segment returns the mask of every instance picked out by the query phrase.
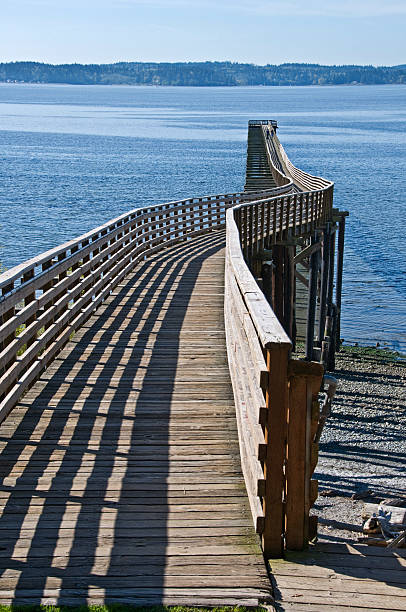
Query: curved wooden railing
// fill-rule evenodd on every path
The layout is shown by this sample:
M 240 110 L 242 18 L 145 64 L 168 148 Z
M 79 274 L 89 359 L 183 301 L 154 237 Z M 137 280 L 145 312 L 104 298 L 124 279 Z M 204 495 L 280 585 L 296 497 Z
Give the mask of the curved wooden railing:
M 290 360 L 291 342 L 251 273 L 257 254 L 281 241 L 288 241 L 297 236 L 307 236 L 330 220 L 332 213 L 332 183 L 307 174 L 295 168 L 289 161 L 276 137 L 275 126 L 268 122 L 261 122 L 269 160 L 277 184 L 294 184 L 298 188 L 293 192 L 238 205 L 227 211 L 226 228 L 225 322 L 229 365 L 236 407 L 242 464 L 250 504 L 257 532 L 261 534 L 264 552 L 269 555 L 280 555 L 285 547 L 299 549 L 307 543 L 312 528 L 309 510 L 317 495 L 317 482 L 310 479 L 317 461 L 317 447 L 315 436 L 320 415 L 318 397 L 324 370 L 320 363 Z M 289 167 L 290 177 L 281 172 Z
M 299 169 L 292 164 L 277 136 L 275 122 L 264 122 L 261 125 L 268 158 L 270 164 L 273 172 L 275 171 L 274 177 L 277 185 L 285 185 L 287 181 L 293 181 L 294 185 L 303 191 L 308 191 L 321 190 L 332 191 L 334 183 L 321 177 L 311 175 Z
M 324 368 L 319 364 L 290 360 L 291 342 L 256 282 L 249 267 L 260 250 L 297 236 L 307 236 L 331 219 L 333 184 L 300 171 L 291 164 L 277 139 L 274 122 L 260 122 L 269 161 L 278 188 L 265 192 L 228 194 L 189 199 L 135 209 L 73 240 L 46 252 L 0 275 L 0 421 L 4 418 L 29 386 L 125 275 L 142 259 L 165 247 L 226 225 L 225 319 L 228 356 L 236 406 L 242 463 L 252 514 L 266 554 L 279 555 L 285 547 L 302 548 L 310 532 L 309 509 L 317 494 L 316 486 L 310 478 L 317 461 L 317 446 L 313 442 L 319 417 L 318 396 Z
M 265 505 L 267 468 L 270 459 L 268 455 L 269 443 L 273 449 L 271 461 L 275 461 L 276 444 L 266 437 L 267 417 L 267 390 L 270 384 L 277 385 L 281 396 L 285 394 L 287 360 L 292 345 L 253 277 L 242 255 L 240 237 L 234 209 L 227 212 L 226 237 L 225 304 L 225 322 L 228 359 L 234 394 L 240 443 L 242 466 L 252 513 L 257 532 L 263 534 L 266 530 L 265 522 L 267 514 Z M 279 363 L 270 369 L 269 359 L 275 356 L 277 351 Z M 272 429 L 272 435 L 283 437 L 283 432 Z M 279 521 L 282 526 L 282 514 Z M 281 370 L 284 376 L 279 376 Z
M 125 275 L 138 261 L 160 249 L 224 225 L 226 209 L 244 201 L 269 196 L 269 192 L 240 193 L 200 197 L 135 209 L 75 239 L 39 255 L 15 267 L 0 275 L 0 421 L 4 418 L 20 397 L 69 339 Z M 288 187 L 283 186 L 272 193 L 288 191 Z
M 309 190 L 319 190 L 317 189 L 330 190 L 333 186 L 333 182 L 318 176 L 311 175 L 299 169 L 292 164 L 287 155 L 282 145 L 275 136 L 274 140 L 284 169 L 288 177 L 291 177 L 295 184 L 303 189 L 304 191 Z

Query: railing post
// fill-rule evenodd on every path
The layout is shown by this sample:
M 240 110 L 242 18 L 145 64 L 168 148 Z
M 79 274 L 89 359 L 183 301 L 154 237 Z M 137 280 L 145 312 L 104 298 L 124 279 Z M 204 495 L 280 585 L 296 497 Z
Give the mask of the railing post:
M 322 365 L 314 362 L 309 363 L 292 359 L 289 364 L 289 389 L 288 412 L 287 444 L 286 481 L 286 548 L 290 550 L 301 550 L 308 545 L 309 537 L 313 536 L 309 514 L 310 509 L 317 497 L 317 481 L 310 480 L 315 466 L 314 457 L 318 454 L 313 441 L 317 428 L 319 413 L 318 393 L 321 385 L 324 369 Z
M 284 287 L 283 264 L 284 257 L 283 246 L 279 245 L 274 245 L 272 248 L 272 260 L 273 264 L 272 271 L 272 307 L 280 323 L 283 324 L 284 306 Z
M 327 294 L 326 300 L 327 304 L 327 312 L 325 332 L 326 355 L 323 359 L 323 362 L 330 371 L 335 369 L 336 336 L 337 312 L 336 306 L 333 302 L 334 276 L 335 241 L 335 227 L 334 225 L 330 238 L 329 268 Z
M 320 311 L 319 322 L 318 337 L 319 345 L 322 346 L 325 334 L 325 327 L 328 304 L 327 298 L 330 267 L 330 244 L 331 238 L 330 229 L 330 225 L 328 222 L 323 230 L 322 239 L 321 277 L 320 298 Z
M 306 358 L 309 362 L 313 359 L 314 333 L 316 309 L 317 289 L 317 284 L 319 268 L 319 251 L 317 250 L 312 253 L 310 260 L 309 290 L 308 297 L 307 318 L 306 331 Z M 316 244 L 318 240 L 315 236 L 312 240 L 312 244 Z
M 337 253 L 337 269 L 336 292 L 337 319 L 336 330 L 336 344 L 337 348 L 340 348 L 341 342 L 340 334 L 341 336 L 341 312 L 342 290 L 343 269 L 344 251 L 345 220 L 345 215 L 342 215 L 339 222 Z
M 22 284 L 27 283 L 34 278 L 34 269 L 32 269 L 25 273 L 22 278 Z M 28 306 L 31 303 L 35 300 L 35 291 L 34 291 L 28 295 L 24 298 L 24 307 Z M 27 327 L 33 323 L 36 319 L 36 314 L 35 314 L 25 320 L 25 326 Z M 28 348 L 35 342 L 36 334 L 35 334 L 28 339 L 26 343 Z
M 295 342 L 295 333 L 294 324 L 295 318 L 294 314 L 295 306 L 295 280 L 294 263 L 295 247 L 289 246 L 283 247 L 284 255 L 284 267 L 283 312 L 283 326 L 286 332 L 294 344 Z
M 282 557 L 284 546 L 283 538 L 284 526 L 284 513 L 283 498 L 285 482 L 284 468 L 286 449 L 288 399 L 288 364 L 290 344 L 275 344 L 266 349 L 266 359 L 268 374 L 268 384 L 266 390 L 267 421 L 265 428 L 265 440 L 268 450 L 264 466 L 264 473 L 266 486 L 263 504 L 264 516 L 263 549 L 266 557 Z
M 8 310 L 9 311 L 4 312 L 2 316 L 0 316 L 0 325 L 5 323 L 13 317 L 15 313 L 15 308 L 13 307 Z M 3 340 L 0 344 L 0 351 L 3 351 L 8 345 L 12 343 L 15 337 L 15 332 L 8 337 Z M 7 369 L 16 359 L 15 353 L 10 360 L 3 365 L 0 369 L 0 375 L 7 371 Z M 2 288 L 2 296 L 6 295 L 14 289 L 14 282 L 11 282 Z M 8 389 L 5 389 L 3 393 L 0 394 L 0 398 L 7 393 Z

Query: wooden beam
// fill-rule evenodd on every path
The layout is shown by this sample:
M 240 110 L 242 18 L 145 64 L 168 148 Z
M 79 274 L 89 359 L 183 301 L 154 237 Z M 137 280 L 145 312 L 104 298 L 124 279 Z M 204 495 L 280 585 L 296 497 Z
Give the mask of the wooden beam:
M 319 250 L 317 249 L 312 253 L 310 263 L 309 291 L 308 296 L 307 318 L 306 335 L 306 358 L 309 362 L 313 360 L 314 334 L 316 309 L 317 289 L 317 285 L 319 269 Z M 314 243 L 318 242 L 318 238 L 316 236 L 312 239 Z
M 284 302 L 283 298 L 284 292 L 284 283 L 283 279 L 284 269 L 284 258 L 283 247 L 276 244 L 273 248 L 273 255 L 272 259 L 273 263 L 272 274 L 272 303 L 275 314 L 281 324 L 283 324 Z
M 295 255 L 294 262 L 295 264 L 299 263 L 304 259 L 310 257 L 315 251 L 320 249 L 322 245 L 318 242 L 310 245 L 306 247 L 298 253 Z
M 336 345 L 338 349 L 341 344 L 341 314 L 342 292 L 343 269 L 344 255 L 345 218 L 345 216 L 342 216 L 339 222 L 337 252 L 337 260 L 336 283 L 336 288 L 335 301 L 337 308 L 336 338 Z
M 284 518 L 283 497 L 285 482 L 284 469 L 286 449 L 288 400 L 288 388 L 287 373 L 289 353 L 289 347 L 277 344 L 267 350 L 267 368 L 270 373 L 269 384 L 266 394 L 266 406 L 268 410 L 268 419 L 265 431 L 265 440 L 270 450 L 264 464 L 264 472 L 267 485 L 263 503 L 265 518 L 264 531 L 262 536 L 263 548 L 266 557 L 278 557 L 282 556 L 284 546 L 282 536 L 284 529 Z
M 327 311 L 327 294 L 329 277 L 330 267 L 330 228 L 328 223 L 322 233 L 322 246 L 321 269 L 320 301 L 320 310 L 318 330 L 318 340 L 320 347 L 324 339 L 325 331 L 325 326 Z

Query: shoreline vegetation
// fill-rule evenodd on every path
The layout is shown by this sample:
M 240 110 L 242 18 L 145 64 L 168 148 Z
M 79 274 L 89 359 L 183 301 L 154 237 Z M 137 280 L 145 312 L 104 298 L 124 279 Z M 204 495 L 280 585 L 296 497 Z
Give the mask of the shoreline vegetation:
M 405 361 L 406 365 L 406 355 L 404 352 L 393 349 L 388 346 L 376 346 L 367 344 L 362 346 L 357 343 L 358 342 L 346 341 L 340 348 L 339 353 L 345 354 L 351 356 L 355 359 L 374 360 L 383 363 L 391 363 L 401 361 Z
M 222 86 L 232 87 L 245 86 L 289 86 L 406 84 L 406 64 L 394 66 L 368 66 L 354 65 L 328 66 L 316 64 L 290 63 L 278 65 L 262 65 L 228 62 L 178 62 L 170 63 L 148 62 L 120 62 L 112 64 L 51 64 L 29 61 L 0 63 L 0 82 L 7 83 L 102 85 L 135 85 L 217 87 Z

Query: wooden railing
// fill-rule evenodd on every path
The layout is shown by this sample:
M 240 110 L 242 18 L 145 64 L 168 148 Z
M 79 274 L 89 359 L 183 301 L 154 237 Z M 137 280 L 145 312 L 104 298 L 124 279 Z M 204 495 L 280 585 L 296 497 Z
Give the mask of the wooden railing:
M 284 483 L 282 471 L 285 454 L 287 395 L 287 369 L 291 343 L 252 276 L 242 255 L 239 234 L 233 210 L 228 210 L 227 217 L 225 286 L 225 323 L 228 359 L 235 400 L 242 465 L 252 514 L 257 532 L 264 536 L 264 549 L 281 552 L 283 515 L 281 506 Z M 272 409 L 274 400 L 280 405 L 279 409 L 285 412 L 275 423 L 270 422 L 277 411 Z M 272 386 L 272 393 L 267 393 Z
M 271 168 L 277 185 L 293 185 L 298 189 L 283 195 L 237 205 L 226 213 L 225 321 L 228 358 L 236 407 L 242 465 L 255 526 L 262 539 L 264 553 L 269 556 L 280 556 L 285 548 L 302 549 L 315 532 L 315 519 L 308 514 L 317 496 L 317 483 L 311 477 L 317 463 L 317 449 L 316 433 L 320 417 L 319 394 L 325 368 L 319 363 L 291 359 L 292 343 L 253 276 L 260 254 L 278 243 L 288 243 L 296 237 L 307 237 L 331 220 L 333 184 L 298 170 L 290 163 L 277 138 L 274 123 L 263 121 L 251 125 L 261 125 Z
M 268 147 L 268 155 L 278 188 L 263 192 L 208 196 L 135 209 L 73 240 L 46 252 L 0 275 L 0 422 L 42 371 L 126 274 L 142 259 L 165 247 L 226 225 L 225 319 L 228 357 L 236 407 L 242 463 L 252 513 L 257 532 L 261 534 L 265 555 L 280 555 L 285 547 L 296 549 L 305 546 L 311 531 L 310 508 L 317 494 L 317 485 L 310 479 L 317 461 L 316 431 L 319 419 L 318 395 L 324 369 L 319 363 L 296 361 L 290 358 L 292 344 L 251 273 L 256 256 L 263 249 L 298 236 L 307 236 L 330 219 L 332 212 L 332 183 L 303 173 L 290 163 L 276 137 L 276 123 L 264 121 L 257 124 L 262 126 L 265 142 L 272 140 Z
M 271 217 L 276 209 L 281 222 L 275 226 L 282 232 L 287 230 L 291 216 L 282 214 L 279 197 L 264 203 L 242 204 L 227 211 L 226 234 L 225 315 L 228 359 L 236 407 L 242 465 L 255 527 L 262 537 L 264 553 L 270 556 L 281 555 L 285 547 L 298 550 L 305 546 L 312 532 L 309 511 L 317 496 L 317 483 L 310 480 L 317 461 L 317 445 L 314 441 L 319 419 L 318 393 L 321 385 L 324 369 L 321 364 L 290 360 L 291 342 L 253 277 L 244 258 L 242 249 L 247 243 L 246 221 L 252 213 L 256 219 Z M 311 212 L 305 222 L 311 224 Z
M 294 185 L 292 179 L 285 175 L 283 166 L 279 158 L 277 149 L 275 145 L 274 138 L 276 141 L 276 128 L 267 124 L 263 126 L 262 131 L 265 141 L 265 148 L 270 168 L 276 185 L 280 186 L 289 184 L 293 187 Z
M 327 221 L 332 211 L 331 193 L 327 190 L 316 190 L 308 192 L 287 194 L 282 196 L 266 197 L 247 206 L 242 207 L 236 218 L 241 237 L 241 245 L 248 260 L 252 259 L 264 248 L 265 244 L 270 245 L 289 237 L 306 236 Z
M 304 191 L 324 190 L 332 192 L 333 186 L 333 182 L 321 177 L 311 175 L 299 169 L 292 164 L 277 136 L 275 122 L 271 121 L 267 123 L 265 121 L 261 124 L 269 162 L 273 170 L 277 173 L 274 177 L 278 186 L 286 183 L 287 180 L 293 181 L 295 185 Z
M 141 259 L 163 248 L 224 225 L 226 209 L 242 202 L 284 192 L 288 189 L 284 187 L 270 192 L 240 193 L 200 197 L 135 209 L 73 240 L 39 255 L 0 275 L 0 421 L 5 417 L 21 396 L 74 333 L 109 294 L 114 287 Z

